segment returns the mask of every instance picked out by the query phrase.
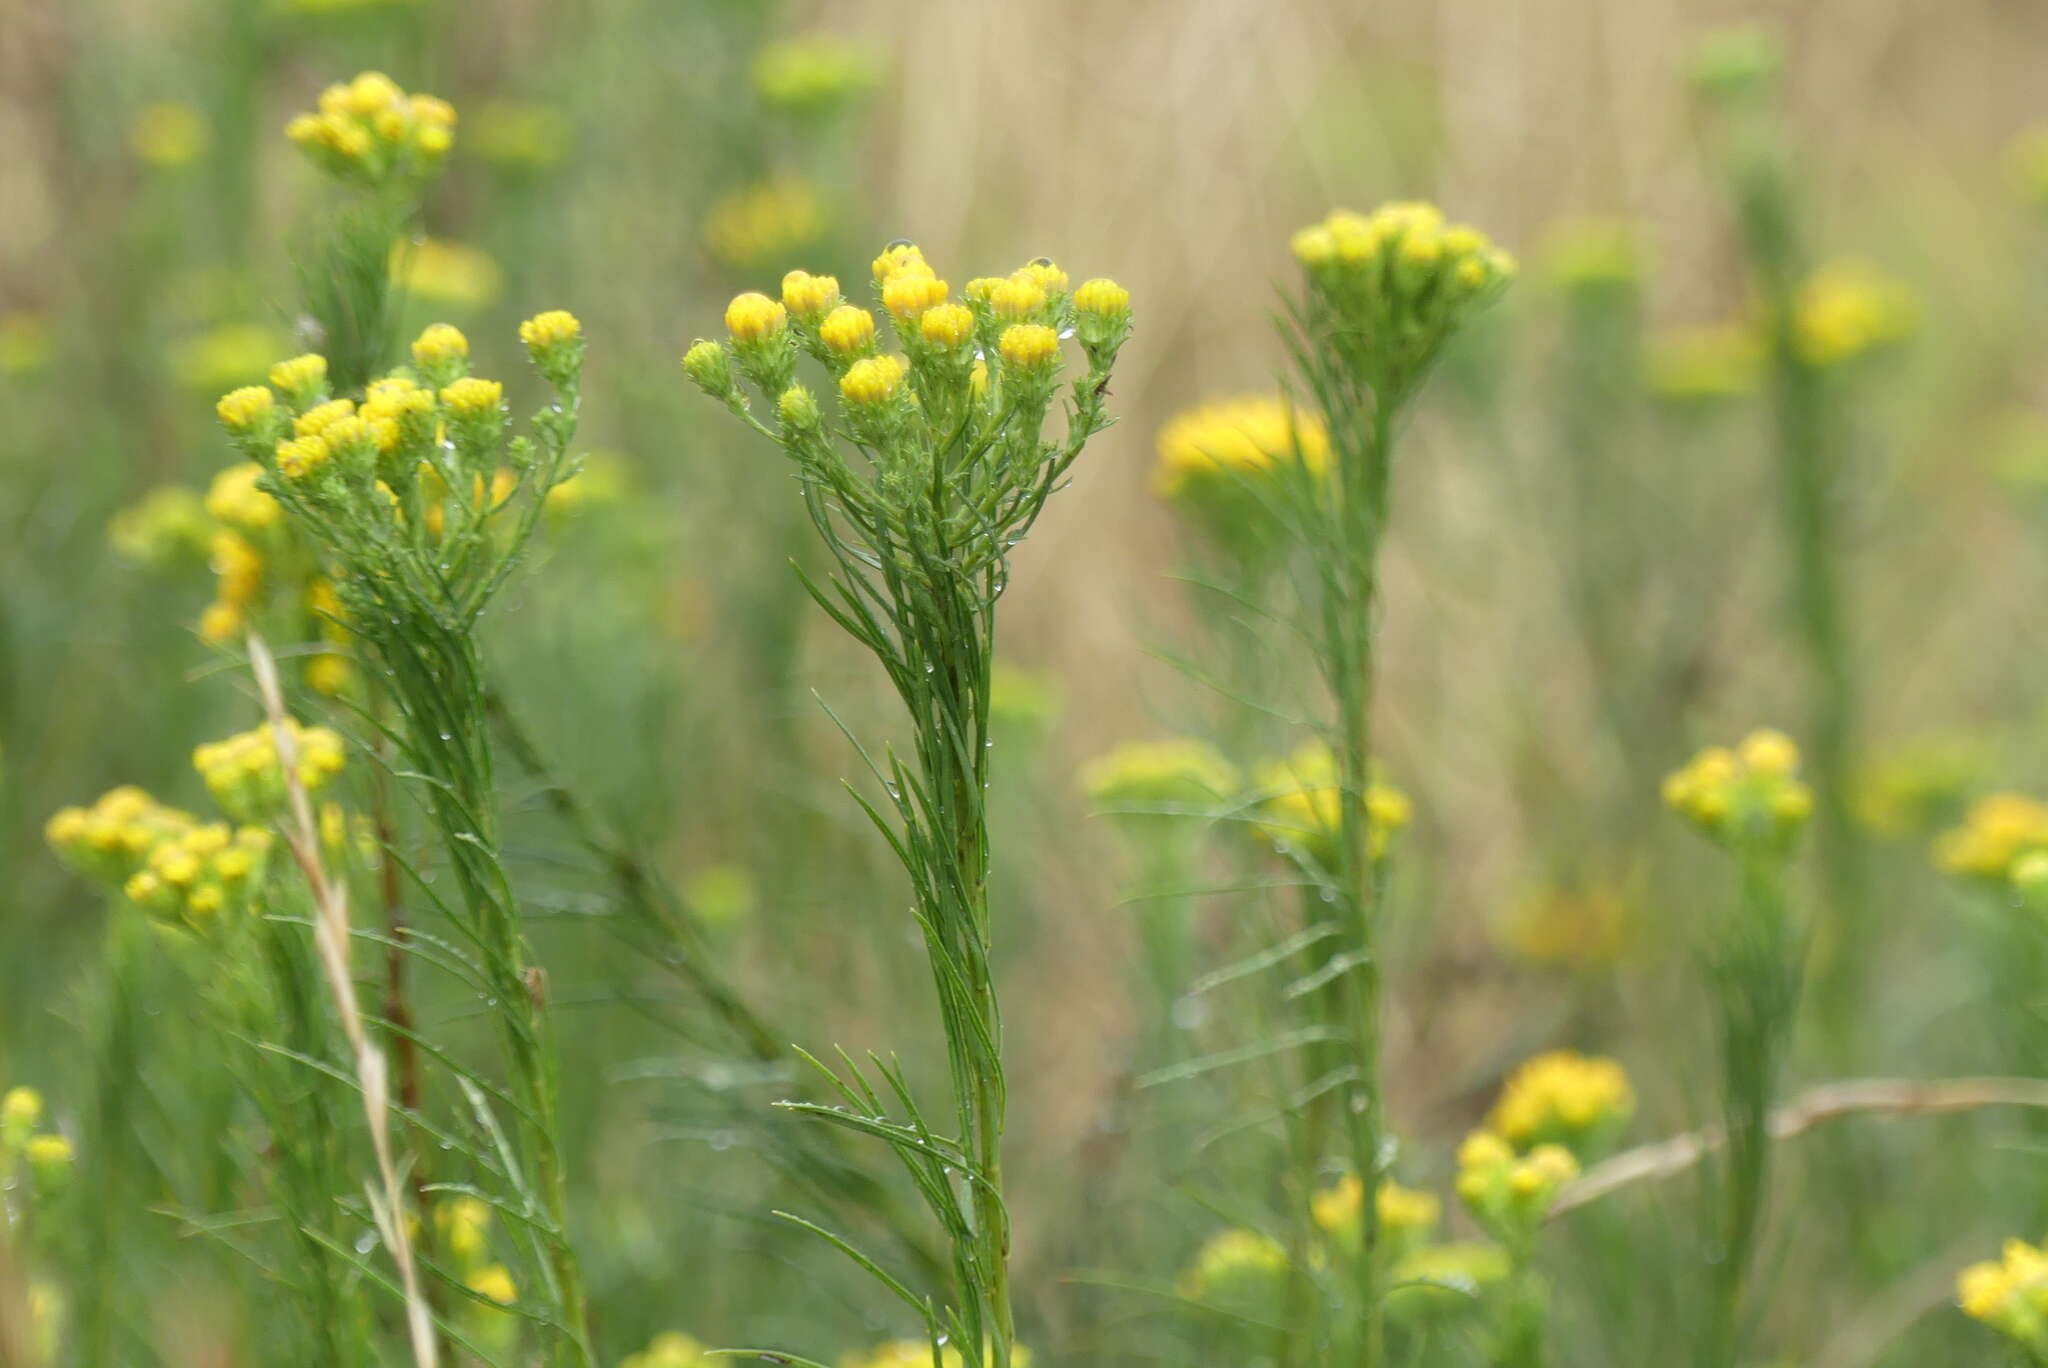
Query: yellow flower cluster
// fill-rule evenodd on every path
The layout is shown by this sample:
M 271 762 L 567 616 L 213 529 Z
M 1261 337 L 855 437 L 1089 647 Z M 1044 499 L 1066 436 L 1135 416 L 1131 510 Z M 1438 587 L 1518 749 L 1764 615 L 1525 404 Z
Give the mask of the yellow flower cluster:
M 786 445 L 816 436 L 821 419 L 814 394 L 794 381 L 798 352 L 810 355 L 830 370 L 857 437 L 885 446 L 928 409 L 959 417 L 973 407 L 990 416 L 1015 400 L 1026 413 L 1043 414 L 1057 377 L 1061 338 L 1071 332 L 1091 358 L 1112 354 L 1129 334 L 1129 294 L 1108 280 L 1095 280 L 1070 293 L 1066 273 L 1044 257 L 1028 263 L 1006 278 L 977 278 L 957 297 L 913 243 L 897 241 L 883 250 L 873 262 L 874 293 L 903 353 L 879 353 L 877 314 L 843 299 L 838 279 L 795 269 L 783 278 L 780 300 L 754 290 L 735 296 L 725 312 L 728 343 L 698 339 L 683 358 L 685 371 L 700 388 L 729 405 L 745 406 L 734 368 L 776 404 Z
M 704 244 L 714 259 L 728 267 L 744 270 L 809 247 L 821 238 L 828 222 L 825 202 L 810 182 L 791 176 L 743 188 L 717 200 L 707 213 L 702 232 Z
M 2048 852 L 2048 804 L 2023 794 L 2006 792 L 1987 795 L 1971 805 L 1962 824 L 1939 835 L 1935 845 L 1935 862 L 1945 872 L 1959 877 L 2003 882 L 2013 876 L 2026 856 Z
M 1716 841 L 1727 846 L 1783 852 L 1813 811 L 1813 792 L 1796 777 L 1800 757 L 1797 746 L 1780 731 L 1760 729 L 1749 734 L 1736 748 L 1710 747 L 1699 752 L 1688 765 L 1665 778 L 1662 791 L 1664 802 Z
M 1800 358 L 1812 366 L 1827 367 L 1850 363 L 1908 336 L 1918 323 L 1918 307 L 1910 291 L 1866 262 L 1846 259 L 1822 264 L 1801 286 L 1794 301 L 1793 336 Z
M 1579 1164 L 1570 1151 L 1555 1143 L 1540 1144 L 1522 1156 L 1499 1134 L 1483 1129 L 1470 1133 L 1457 1149 L 1457 1194 L 1481 1225 L 1511 1244 L 1525 1239 L 1541 1223 L 1559 1189 L 1579 1175 Z
M 193 764 L 219 807 L 236 820 L 253 823 L 269 820 L 284 808 L 287 791 L 276 738 L 268 722 L 248 731 L 194 749 Z M 320 791 L 342 771 L 346 755 L 341 737 L 326 726 L 304 727 L 289 718 L 287 724 L 296 752 L 298 782 L 310 793 Z
M 671 1331 L 656 1335 L 644 1349 L 623 1359 L 619 1368 L 718 1368 L 720 1361 L 705 1356 L 704 1346 L 684 1333 Z
M 1213 805 L 1236 793 L 1241 780 L 1235 768 L 1208 743 L 1192 738 L 1170 738 L 1158 740 L 1125 742 L 1085 765 L 1080 775 L 1082 790 L 1097 803 L 1129 805 L 1182 805 L 1199 808 Z
M 1319 344 L 1335 347 L 1346 364 L 1378 373 L 1397 387 L 1405 386 L 1425 368 L 1443 341 L 1470 310 L 1496 296 L 1517 271 L 1513 259 L 1476 228 L 1448 223 L 1435 205 L 1411 201 L 1386 204 L 1368 215 L 1340 209 L 1295 233 L 1289 243 L 1294 256 L 1307 271 L 1311 289 L 1311 322 Z M 1314 315 L 1328 315 L 1320 327 Z
M 138 787 L 128 786 L 109 791 L 90 808 L 63 808 L 45 826 L 48 843 L 73 867 L 122 892 L 132 903 L 162 922 L 202 932 L 219 925 L 223 914 L 245 907 L 269 853 L 271 838 L 265 830 L 246 826 L 237 831 L 221 823 L 202 823 L 188 813 L 164 806 Z
M 1328 434 L 1320 417 L 1276 395 L 1247 395 L 1210 402 L 1177 415 L 1159 431 L 1153 488 L 1164 497 L 1234 493 L 1246 478 L 1263 476 L 1282 464 L 1297 462 L 1312 474 L 1321 475 L 1329 461 Z
M 879 78 L 874 62 L 865 51 L 841 40 L 821 36 L 790 38 L 766 46 L 756 57 L 751 71 L 755 89 L 767 104 L 794 112 L 811 113 L 826 111 L 870 92 Z
M 2016 1238 L 2006 1241 L 1999 1260 L 1979 1262 L 1964 1269 L 1957 1278 L 1957 1302 L 1965 1314 L 1989 1326 L 2038 1355 L 2048 1353 L 2048 1251 Z
M 1577 1148 L 1626 1119 L 1633 1112 L 1634 1096 L 1627 1076 L 1618 1061 L 1602 1057 L 1588 1057 L 1570 1049 L 1544 1053 L 1527 1060 L 1509 1076 L 1487 1122 L 1492 1132 L 1519 1148 L 1551 1141 Z
M 1259 771 L 1259 787 L 1269 795 L 1261 805 L 1264 816 L 1260 830 L 1278 846 L 1299 846 L 1324 864 L 1335 860 L 1335 842 L 1342 826 L 1342 797 L 1338 765 L 1334 753 L 1320 741 L 1303 744 L 1285 760 L 1268 763 Z M 1376 778 L 1367 784 L 1363 800 L 1369 827 L 1368 848 L 1372 859 L 1384 859 L 1393 836 L 1411 823 L 1413 806 L 1404 792 Z
M 297 115 L 286 125 L 286 136 L 320 166 L 338 177 L 371 185 L 383 185 L 426 176 L 436 169 L 453 143 L 456 113 L 448 103 L 430 95 L 409 95 L 388 77 L 373 70 L 323 90 L 316 111 Z
M 118 511 L 108 522 L 108 540 L 113 549 L 124 558 L 159 570 L 204 562 L 214 527 L 209 521 L 204 501 L 192 490 L 178 486 L 163 486 L 149 492 L 137 503 Z
M 1402 1186 L 1391 1178 L 1382 1179 L 1375 1197 L 1376 1213 L 1383 1241 L 1396 1250 L 1404 1250 L 1421 1243 L 1434 1230 L 1441 1217 L 1441 1201 L 1431 1193 Z M 1355 1246 L 1360 1238 L 1364 1185 L 1356 1174 L 1345 1174 L 1334 1184 L 1315 1193 L 1311 1199 L 1311 1217 L 1317 1227 L 1341 1243 Z

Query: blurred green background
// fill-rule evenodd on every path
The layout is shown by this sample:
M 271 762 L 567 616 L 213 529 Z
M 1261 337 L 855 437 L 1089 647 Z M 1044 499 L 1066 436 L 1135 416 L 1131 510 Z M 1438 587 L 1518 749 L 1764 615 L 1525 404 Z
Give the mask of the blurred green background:
M 1411 1180 L 1434 1181 L 1515 1060 L 1565 1043 L 1620 1056 L 1644 1098 L 1636 1140 L 1696 1122 L 1711 1049 L 1684 933 L 1712 897 L 1706 856 L 1656 811 L 1655 779 L 1705 741 L 1804 716 L 1762 408 L 1752 397 L 1673 405 L 1648 394 L 1640 338 L 1598 358 L 1597 463 L 1571 417 L 1577 298 L 1557 248 L 1588 218 L 1621 222 L 1639 245 L 1647 336 L 1741 315 L 1748 289 L 1684 67 L 1700 35 L 1732 20 L 1772 21 L 1788 51 L 1784 119 L 1815 249 L 1875 261 L 1918 297 L 1916 335 L 1839 394 L 1851 442 L 1839 489 L 1880 897 L 1854 923 L 1869 965 L 1847 1038 L 1813 1042 L 1796 1077 L 2031 1072 L 2000 1013 L 2038 1013 L 2037 995 L 2000 986 L 2014 928 L 1932 869 L 1926 838 L 1978 792 L 2041 782 L 2040 585 L 2048 568 L 2048 216 L 2010 186 L 2006 145 L 2047 111 L 2048 8 L 1990 0 L 1741 5 L 1626 0 L 852 4 L 15 0 L 0 19 L 0 837 L 0 1077 L 75 1108 L 107 910 L 45 850 L 43 819 L 123 781 L 196 805 L 190 747 L 255 720 L 247 689 L 194 634 L 206 576 L 155 570 L 109 543 L 115 515 L 162 484 L 202 486 L 227 459 L 211 403 L 298 347 L 293 256 L 325 193 L 278 131 L 326 82 L 374 67 L 461 110 L 456 152 L 426 204 L 407 317 L 460 324 L 485 369 L 513 370 L 517 320 L 548 306 L 574 310 L 590 342 L 582 436 L 593 469 L 490 629 L 498 678 L 553 765 L 689 893 L 735 977 L 790 1038 L 937 1061 L 931 1005 L 894 872 L 838 786 L 858 762 L 816 699 L 871 736 L 894 721 L 881 679 L 804 601 L 788 561 L 813 555 L 789 474 L 687 389 L 676 360 L 732 295 L 800 265 L 857 282 L 882 241 L 911 236 L 945 275 L 997 274 L 1038 253 L 1129 286 L 1139 321 L 1115 385 L 1120 414 L 1018 557 L 1003 629 L 1016 693 L 1000 724 L 997 875 L 1011 1038 L 1013 1194 L 1026 1336 L 1051 1363 L 1207 1361 L 1202 1323 L 1110 1281 L 1168 1288 L 1235 1179 L 1200 1133 L 1250 1104 L 1228 1081 L 1178 1101 L 1131 1084 L 1156 1058 L 1132 917 L 1141 861 L 1076 788 L 1078 767 L 1122 739 L 1194 732 L 1269 754 L 1286 743 L 1172 663 L 1213 648 L 1219 608 L 1174 574 L 1205 549 L 1150 484 L 1158 427 L 1206 396 L 1273 390 L 1284 361 L 1271 326 L 1289 231 L 1335 205 L 1430 197 L 1520 254 L 1525 278 L 1447 364 L 1403 453 L 1382 631 L 1384 764 L 1418 806 L 1398 880 L 1390 1078 Z M 785 1084 L 750 1082 L 690 996 L 610 933 L 604 887 L 509 764 L 517 865 L 563 1011 L 577 1188 L 601 1342 L 616 1356 L 673 1327 L 717 1343 L 780 1343 L 831 1360 L 904 1329 L 830 1253 L 764 1219 L 787 1204 L 751 1119 Z M 2034 1132 L 2009 1115 L 1867 1121 L 1787 1150 L 1768 1342 L 1803 1365 L 1983 1362 L 1983 1340 L 1946 1305 L 1956 1266 L 2048 1220 Z M 1686 1259 L 1676 1188 L 1629 1197 L 1557 1236 L 1565 1363 L 1656 1363 Z M 239 1270 L 168 1217 L 141 1214 L 135 1287 L 167 1364 L 247 1362 Z M 167 1209 L 234 1203 L 193 1127 L 213 1050 L 166 977 L 144 1080 Z M 1202 945 L 1238 945 L 1259 899 L 1229 894 L 1186 901 Z M 1254 861 L 1190 854 L 1189 884 Z M 464 1004 L 429 1001 L 429 1018 L 460 1041 Z

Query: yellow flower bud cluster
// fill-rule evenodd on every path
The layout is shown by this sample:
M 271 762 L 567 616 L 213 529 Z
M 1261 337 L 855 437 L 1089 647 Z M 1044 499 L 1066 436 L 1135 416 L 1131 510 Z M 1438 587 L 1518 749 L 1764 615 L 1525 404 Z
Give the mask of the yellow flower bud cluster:
M 1338 764 L 1334 753 L 1322 742 L 1309 742 L 1296 749 L 1287 759 L 1268 763 L 1259 770 L 1258 787 L 1269 795 L 1261 804 L 1261 832 L 1281 849 L 1299 849 L 1324 866 L 1335 864 L 1343 820 L 1343 801 Z M 1363 799 L 1368 825 L 1368 850 L 1372 860 L 1384 859 L 1393 837 L 1411 822 L 1414 808 L 1406 795 L 1392 785 L 1374 778 L 1367 785 Z
M 1634 1095 L 1625 1071 L 1613 1058 L 1589 1057 L 1572 1050 L 1558 1050 L 1531 1057 L 1510 1074 L 1487 1121 L 1491 1131 L 1520 1148 L 1551 1141 L 1579 1150 L 1625 1121 L 1634 1109 Z
M 1441 1217 L 1441 1202 L 1433 1193 L 1404 1187 L 1390 1177 L 1382 1180 L 1375 1196 L 1376 1215 L 1382 1240 L 1397 1253 L 1420 1244 L 1433 1232 Z M 1318 1191 L 1311 1197 L 1310 1214 L 1315 1225 L 1342 1246 L 1355 1249 L 1360 1241 L 1364 1185 L 1355 1173 L 1346 1173 L 1335 1183 Z
M 1555 1143 L 1539 1144 L 1524 1155 L 1494 1131 L 1482 1129 L 1470 1133 L 1458 1148 L 1456 1188 L 1460 1199 L 1479 1223 L 1495 1236 L 1511 1244 L 1526 1241 L 1542 1221 L 1558 1191 L 1579 1175 L 1579 1164 L 1570 1151 Z
M 1944 872 L 1957 877 L 2001 883 L 2014 877 L 2022 861 L 2032 855 L 2048 852 L 2048 803 L 2017 792 L 1988 794 L 1971 805 L 1961 825 L 1944 832 L 1935 840 L 1934 861 Z
M 1241 779 L 1235 767 L 1208 743 L 1192 738 L 1169 738 L 1160 740 L 1125 742 L 1085 765 L 1080 776 L 1082 790 L 1096 803 L 1135 806 L 1155 805 L 1207 809 L 1230 798 L 1239 791 Z
M 1309 324 L 1315 345 L 1332 349 L 1345 363 L 1403 388 L 1426 367 L 1443 341 L 1474 307 L 1490 301 L 1517 272 L 1513 259 L 1476 228 L 1448 223 L 1436 205 L 1411 201 L 1386 204 L 1368 215 L 1340 209 L 1295 233 L 1289 242 L 1293 254 L 1308 274 L 1311 306 Z
M 2005 1242 L 1999 1260 L 1979 1262 L 1962 1270 L 1957 1279 L 1957 1303 L 1967 1316 L 1984 1323 L 2037 1356 L 2048 1355 L 2048 1250 L 2015 1238 Z
M 1158 461 L 1153 478 L 1154 489 L 1164 497 L 1227 497 L 1238 492 L 1246 479 L 1262 477 L 1284 463 L 1296 463 L 1318 476 L 1329 466 L 1328 434 L 1320 417 L 1275 395 L 1247 395 L 1210 402 L 1179 414 L 1160 430 L 1157 440 Z
M 453 143 L 456 113 L 448 103 L 430 95 L 409 95 L 383 73 L 365 72 L 348 82 L 332 85 L 321 93 L 317 111 L 298 114 L 286 125 L 286 136 L 321 168 L 342 179 L 376 187 L 424 178 L 439 167 Z
M 746 270 L 809 248 L 823 236 L 828 220 L 826 203 L 809 181 L 786 177 L 743 188 L 714 201 L 701 230 L 705 247 L 713 258 L 729 268 Z
M 247 908 L 269 852 L 271 839 L 267 831 L 246 826 L 236 831 L 223 823 L 201 823 L 190 814 L 161 805 L 139 788 L 128 786 L 110 791 L 90 808 L 63 808 L 45 826 L 48 842 L 67 863 L 121 893 L 139 908 L 162 922 L 202 933 L 220 926 L 224 915 Z
M 841 40 L 823 36 L 789 38 L 770 44 L 757 54 L 751 72 L 754 88 L 767 105 L 794 113 L 815 114 L 826 112 L 871 92 L 880 77 L 874 61 L 865 50 Z
M 251 823 L 269 820 L 284 808 L 286 789 L 276 737 L 267 723 L 243 733 L 195 748 L 192 759 L 195 767 L 220 808 L 236 820 Z M 310 794 L 326 787 L 343 769 L 345 752 L 340 736 L 324 726 L 303 727 L 295 721 L 287 721 L 297 759 L 297 779 Z
M 1793 340 L 1800 359 L 1813 366 L 1830 367 L 1855 361 L 1908 337 L 1918 324 L 1918 306 L 1911 292 L 1867 262 L 1847 259 L 1821 264 L 1800 287 L 1793 303 Z
M 1813 792 L 1796 777 L 1800 757 L 1797 746 L 1781 732 L 1759 728 L 1733 749 L 1712 746 L 1701 751 L 1691 762 L 1665 779 L 1661 793 L 1665 802 L 1711 838 L 1728 847 L 1784 853 L 1813 810 Z

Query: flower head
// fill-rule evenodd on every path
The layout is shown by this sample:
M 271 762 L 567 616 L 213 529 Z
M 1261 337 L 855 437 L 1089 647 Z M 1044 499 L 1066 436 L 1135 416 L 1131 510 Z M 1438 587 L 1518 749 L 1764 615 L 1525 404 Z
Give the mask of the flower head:
M 1509 1077 L 1488 1120 L 1492 1131 L 1521 1148 L 1547 1140 L 1579 1146 L 1600 1130 L 1625 1119 L 1634 1107 L 1634 1096 L 1627 1077 L 1618 1062 L 1607 1058 L 1591 1058 L 1566 1049 L 1538 1055 L 1522 1063 Z
M 786 328 L 787 312 L 783 305 L 758 292 L 746 292 L 735 297 L 727 307 L 725 321 L 729 333 L 736 343 L 757 342 L 781 333 Z
M 879 406 L 888 402 L 901 392 L 906 366 L 901 358 L 889 355 L 864 358 L 854 363 L 840 379 L 839 384 L 842 395 L 849 404 L 865 407 Z
M 1799 754 L 1791 740 L 1775 730 L 1761 729 L 1750 734 L 1735 751 L 1720 747 L 1705 748 L 1686 766 L 1668 776 L 1663 785 L 1664 801 L 1718 843 L 1784 855 L 1812 810 L 1813 794 L 1796 776 Z
M 1329 440 L 1321 418 L 1276 396 L 1250 395 L 1210 402 L 1179 415 L 1160 430 L 1157 442 L 1159 460 L 1153 483 L 1159 494 L 1169 497 L 1216 487 L 1229 488 L 1248 477 L 1264 475 L 1280 464 L 1299 461 L 1311 474 L 1320 474 L 1329 462 Z
M 874 316 L 866 310 L 850 304 L 842 304 L 832 310 L 821 325 L 819 334 L 826 347 L 838 357 L 851 357 L 861 355 L 872 348 L 876 332 Z

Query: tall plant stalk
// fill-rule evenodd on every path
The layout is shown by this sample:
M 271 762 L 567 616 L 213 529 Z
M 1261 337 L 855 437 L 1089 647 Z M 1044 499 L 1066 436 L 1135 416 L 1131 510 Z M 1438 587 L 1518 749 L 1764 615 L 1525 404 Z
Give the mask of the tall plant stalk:
M 1308 995 L 1322 1015 L 1340 1085 L 1332 1094 L 1350 1167 L 1364 1186 L 1358 1247 L 1349 1272 L 1353 1304 L 1340 1331 L 1348 1360 L 1373 1368 L 1385 1361 L 1385 1253 L 1375 1199 L 1389 1136 L 1380 1076 L 1384 967 L 1378 855 L 1384 841 L 1370 800 L 1373 781 L 1374 622 L 1379 558 L 1387 535 L 1397 422 L 1449 336 L 1468 312 L 1494 296 L 1512 271 L 1512 263 L 1473 229 L 1447 226 L 1431 205 L 1397 203 L 1367 217 L 1341 211 L 1296 235 L 1292 245 L 1308 276 L 1307 290 L 1293 309 L 1288 339 L 1298 374 L 1328 430 L 1330 456 L 1327 476 L 1303 461 L 1291 462 L 1294 523 L 1310 564 L 1310 632 L 1332 709 L 1325 731 L 1335 765 L 1336 811 L 1324 813 L 1322 888 L 1336 932 L 1328 949 L 1325 990 Z
M 795 1109 L 889 1142 L 949 1240 L 952 1286 L 917 1294 L 838 1236 L 821 1231 L 920 1315 L 936 1368 L 949 1341 L 968 1361 L 1009 1368 L 1016 1338 L 1002 1150 L 1008 1098 L 989 891 L 989 708 L 998 603 L 1008 584 L 1010 558 L 1089 439 L 1110 422 L 1104 401 L 1112 363 L 1129 330 L 1129 295 L 1109 281 L 1092 281 L 1069 294 L 1066 274 L 1042 258 L 1004 280 L 982 280 L 960 304 L 911 244 L 894 244 L 875 261 L 876 289 L 907 357 L 877 354 L 874 316 L 842 300 L 837 280 L 792 271 L 778 302 L 756 293 L 735 298 L 726 315 L 732 347 L 700 340 L 684 360 L 691 380 L 794 460 L 807 511 L 837 566 L 829 581 L 803 580 L 820 608 L 880 661 L 911 723 L 910 758 L 868 758 L 888 797 L 882 808 L 859 801 L 906 871 L 940 1010 L 951 1081 L 952 1134 L 932 1130 L 897 1062 L 869 1055 L 892 1100 L 842 1051 L 843 1071 L 820 1068 L 845 1107 L 792 1103 Z M 1064 438 L 1040 435 L 1060 380 L 1060 328 L 1076 332 L 1089 367 L 1070 389 Z M 794 378 L 800 350 L 822 362 L 839 389 L 844 425 L 830 429 L 818 400 Z M 758 421 L 732 367 L 775 405 L 776 428 Z

